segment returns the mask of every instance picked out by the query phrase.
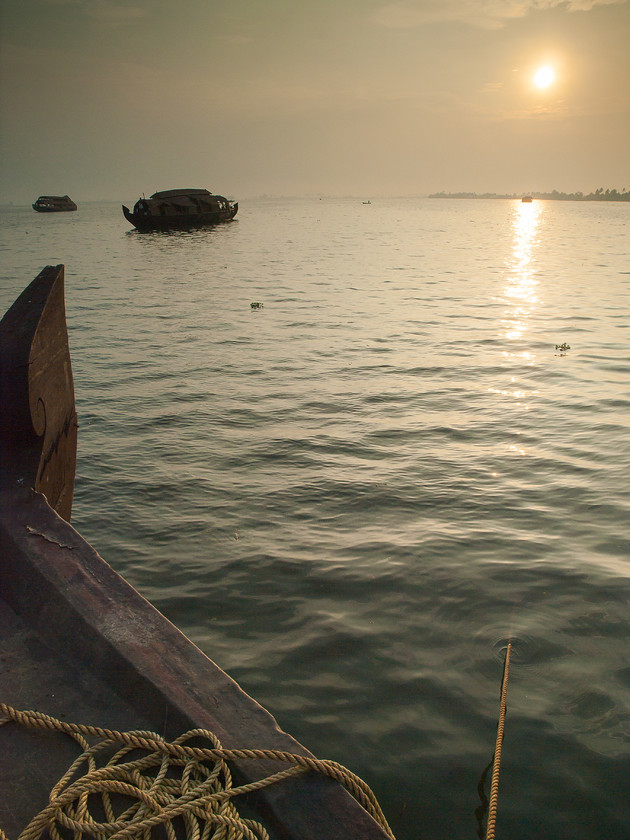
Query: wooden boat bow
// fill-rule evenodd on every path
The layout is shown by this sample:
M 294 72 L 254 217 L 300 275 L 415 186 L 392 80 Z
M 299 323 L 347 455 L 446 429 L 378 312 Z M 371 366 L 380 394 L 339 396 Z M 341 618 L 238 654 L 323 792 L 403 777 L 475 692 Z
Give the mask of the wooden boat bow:
M 6 487 L 24 485 L 44 494 L 52 508 L 68 522 L 71 514 L 75 477 L 77 438 L 77 419 L 64 304 L 64 265 L 46 267 L 23 292 L 5 315 L 0 325 L 0 382 L 2 390 L 2 409 L 0 413 L 0 444 L 2 448 L 2 485 Z
M 171 739 L 195 727 L 213 731 L 226 749 L 253 748 L 311 756 L 307 749 L 278 727 L 275 719 L 111 568 L 69 523 L 76 457 L 77 423 L 63 297 L 63 266 L 47 267 L 23 292 L 0 323 L 1 377 L 0 434 L 3 451 L 0 498 L 0 701 L 18 709 L 35 709 L 75 723 L 93 724 L 118 730 L 149 729 Z M 337 781 L 309 772 L 250 795 L 248 801 L 282 840 L 385 840 L 392 837 Z M 49 791 L 76 757 L 72 743 L 54 734 L 23 731 L 13 722 L 0 726 L 0 827 L 12 838 L 47 804 Z M 240 759 L 231 766 L 238 783 L 248 783 L 279 768 Z

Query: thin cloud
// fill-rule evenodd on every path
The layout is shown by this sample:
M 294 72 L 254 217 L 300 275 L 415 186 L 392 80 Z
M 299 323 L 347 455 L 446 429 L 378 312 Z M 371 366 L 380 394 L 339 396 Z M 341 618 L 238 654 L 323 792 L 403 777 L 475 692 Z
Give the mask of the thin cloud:
M 51 5 L 72 5 L 81 7 L 86 15 L 95 19 L 116 23 L 135 20 L 145 17 L 147 11 L 136 5 L 124 5 L 111 2 L 108 0 L 45 0 Z
M 124 6 L 108 2 L 108 0 L 99 0 L 91 3 L 86 7 L 86 13 L 91 17 L 101 20 L 111 22 L 122 22 L 136 20 L 145 17 L 146 11 L 136 6 Z
M 548 105 L 538 105 L 532 108 L 526 109 L 518 109 L 507 111 L 503 113 L 487 114 L 488 118 L 496 122 L 539 120 L 554 121 L 564 120 L 575 115 L 569 108 L 564 100 L 560 100 Z
M 441 22 L 459 22 L 484 28 L 497 28 L 503 26 L 510 20 L 525 17 L 531 12 L 562 8 L 569 12 L 588 11 L 597 6 L 623 4 L 628 0 L 404 0 L 381 6 L 372 16 L 372 20 L 379 26 L 395 29 L 408 29 Z

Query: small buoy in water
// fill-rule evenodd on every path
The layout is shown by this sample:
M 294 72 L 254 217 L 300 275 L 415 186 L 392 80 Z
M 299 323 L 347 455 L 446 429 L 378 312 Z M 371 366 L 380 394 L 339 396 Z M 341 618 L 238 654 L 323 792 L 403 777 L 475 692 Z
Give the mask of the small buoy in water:
M 263 304 L 260 302 L 251 302 L 250 306 L 252 310 L 253 309 L 261 309 L 263 308 Z

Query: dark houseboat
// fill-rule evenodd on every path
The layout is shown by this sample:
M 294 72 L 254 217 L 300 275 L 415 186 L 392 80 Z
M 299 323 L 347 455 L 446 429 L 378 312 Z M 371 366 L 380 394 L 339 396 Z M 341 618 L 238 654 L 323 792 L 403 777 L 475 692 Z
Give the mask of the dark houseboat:
M 40 196 L 32 206 L 35 211 L 45 213 L 58 212 L 77 211 L 77 205 L 72 201 L 68 195 L 63 196 Z
M 333 762 L 318 761 L 307 749 L 278 727 L 276 720 L 121 577 L 98 554 L 69 523 L 73 496 L 78 427 L 64 306 L 64 266 L 47 266 L 19 297 L 0 322 L 0 718 L 0 836 L 15 838 L 29 823 L 28 837 L 176 837 L 234 837 L 263 840 L 269 835 L 277 840 L 386 840 L 393 837 L 368 787 Z M 226 831 L 243 818 L 256 821 L 233 833 Z M 62 779 L 69 767 L 83 753 L 85 761 Z M 234 796 L 242 784 L 248 785 L 246 796 Z
M 173 189 L 154 193 L 150 198 L 139 198 L 131 212 L 124 204 L 122 208 L 125 218 L 140 231 L 149 231 L 192 228 L 212 225 L 233 220 L 238 210 L 238 204 L 222 196 L 213 194 L 206 189 Z

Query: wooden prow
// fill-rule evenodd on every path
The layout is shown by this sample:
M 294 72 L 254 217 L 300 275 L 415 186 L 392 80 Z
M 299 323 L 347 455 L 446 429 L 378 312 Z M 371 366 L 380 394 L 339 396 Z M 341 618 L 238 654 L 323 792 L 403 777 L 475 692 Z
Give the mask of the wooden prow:
M 46 267 L 23 292 L 4 316 L 0 325 L 0 485 L 3 491 L 22 486 L 30 487 L 45 495 L 50 506 L 66 521 L 70 521 L 75 477 L 78 422 L 75 407 L 73 381 L 65 314 L 64 291 L 64 265 Z
M 112 569 L 67 521 L 70 516 L 75 472 L 77 425 L 64 309 L 63 266 L 46 267 L 17 300 L 0 323 L 0 662 L 1 701 L 18 708 L 39 709 L 83 723 L 114 723 L 117 730 L 150 729 L 171 739 L 192 728 L 211 729 L 227 748 L 253 747 L 311 756 L 307 749 L 278 727 L 277 721 Z M 271 823 L 275 837 L 291 840 L 388 840 L 389 835 L 343 787 L 330 778 L 308 773 L 249 795 L 249 803 Z M 37 741 L 10 724 L 0 727 L 0 807 L 5 832 L 15 837 L 50 800 L 50 791 L 68 767 L 63 748 L 38 747 Z M 232 766 L 236 783 L 253 784 L 265 773 L 278 771 L 278 764 L 238 760 Z

